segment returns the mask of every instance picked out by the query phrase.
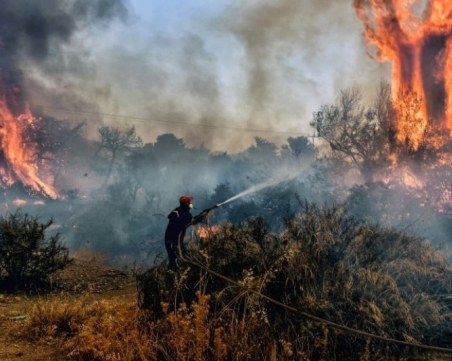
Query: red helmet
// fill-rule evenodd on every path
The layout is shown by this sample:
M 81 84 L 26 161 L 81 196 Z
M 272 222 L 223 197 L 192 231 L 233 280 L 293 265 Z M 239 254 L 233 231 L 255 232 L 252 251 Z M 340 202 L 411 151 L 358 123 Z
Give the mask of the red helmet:
M 188 196 L 181 196 L 179 199 L 180 204 L 186 204 L 186 205 L 190 204 L 193 198 L 194 197 Z

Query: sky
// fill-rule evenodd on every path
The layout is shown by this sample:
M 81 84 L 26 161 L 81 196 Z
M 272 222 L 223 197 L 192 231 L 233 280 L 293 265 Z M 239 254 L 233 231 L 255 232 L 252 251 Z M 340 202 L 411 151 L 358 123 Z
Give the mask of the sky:
M 127 14 L 106 23 L 79 29 L 62 49 L 63 70 L 55 74 L 44 71 L 30 62 L 23 65 L 28 75 L 28 86 L 31 104 L 40 111 L 75 122 L 81 119 L 88 123 L 88 136 L 95 137 L 97 126 L 104 125 L 124 127 L 134 125 L 146 142 L 154 141 L 159 134 L 171 132 L 184 139 L 189 146 L 205 146 L 212 150 L 236 152 L 248 147 L 258 135 L 281 145 L 289 136 L 312 135 L 314 130 L 309 126 L 313 113 L 323 104 L 333 103 L 340 90 L 359 85 L 368 95 L 374 92 L 380 81 L 389 79 L 390 67 L 372 60 L 362 38 L 362 27 L 352 7 L 351 0 L 250 0 L 245 2 L 236 0 L 126 0 Z

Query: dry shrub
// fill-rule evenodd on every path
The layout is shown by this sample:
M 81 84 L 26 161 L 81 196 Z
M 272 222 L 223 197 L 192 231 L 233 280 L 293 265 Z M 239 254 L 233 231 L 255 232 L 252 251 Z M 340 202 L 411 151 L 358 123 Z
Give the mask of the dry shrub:
M 158 329 L 163 330 L 161 337 L 158 341 L 163 346 L 162 351 L 176 359 L 185 359 L 198 361 L 203 359 L 203 354 L 208 349 L 210 337 L 210 329 L 207 320 L 209 309 L 208 303 L 209 297 L 198 293 L 198 302 L 192 304 L 191 310 L 183 303 L 175 310 L 170 310 L 169 304 L 162 304 L 166 317 L 157 321 Z
M 189 246 L 191 259 L 235 280 L 245 287 L 236 287 L 190 264 L 181 267 L 178 273 L 167 271 L 163 263 L 157 265 L 139 278 L 140 307 L 148 311 L 150 319 L 159 318 L 162 313 L 160 302 L 170 302 L 177 305 L 199 289 L 211 296 L 209 318 L 231 326 L 233 320 L 223 315 L 234 314 L 236 326 L 245 321 L 251 329 L 251 319 L 260 319 L 262 329 L 267 327 L 262 341 L 253 340 L 249 345 L 260 345 L 260 355 L 250 348 L 246 351 L 255 357 L 269 357 L 276 352 L 278 359 L 293 355 L 293 359 L 384 359 L 390 357 L 418 357 L 416 349 L 390 345 L 329 329 L 246 292 L 246 288 L 250 287 L 299 309 L 343 325 L 384 336 L 415 343 L 423 343 L 448 347 L 452 346 L 452 309 L 450 299 L 452 292 L 452 269 L 445 256 L 422 239 L 406 235 L 396 230 L 360 223 L 345 213 L 341 207 L 321 208 L 307 204 L 304 212 L 289 220 L 280 235 L 270 234 L 260 219 L 253 219 L 238 228 L 228 224 L 203 242 Z

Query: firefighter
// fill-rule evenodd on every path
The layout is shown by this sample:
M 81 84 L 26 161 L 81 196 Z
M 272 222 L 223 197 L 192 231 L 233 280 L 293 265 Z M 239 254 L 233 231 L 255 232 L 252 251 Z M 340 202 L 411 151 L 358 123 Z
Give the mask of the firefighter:
M 186 249 L 183 241 L 186 230 L 189 226 L 201 222 L 207 213 L 205 210 L 198 215 L 193 217 L 190 211 L 193 207 L 192 201 L 194 197 L 188 196 L 182 196 L 179 200 L 180 205 L 169 213 L 168 217 L 169 221 L 165 233 L 165 246 L 168 254 L 169 268 L 173 270 L 177 269 L 177 258 L 179 254 L 179 241 L 180 243 L 180 250 L 184 256 L 186 253 Z

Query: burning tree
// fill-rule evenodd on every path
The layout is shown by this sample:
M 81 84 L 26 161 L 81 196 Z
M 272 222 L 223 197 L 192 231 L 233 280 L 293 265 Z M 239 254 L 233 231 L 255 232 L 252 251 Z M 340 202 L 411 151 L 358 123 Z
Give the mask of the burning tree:
M 26 105 L 23 109 L 20 109 L 18 102 L 11 103 L 8 91 L 18 92 L 17 88 L 10 88 L 0 83 L 0 142 L 1 146 L 0 165 L 0 183 L 4 186 L 10 187 L 17 182 L 22 183 L 25 187 L 34 192 L 53 198 L 57 198 L 57 192 L 52 183 L 46 170 L 39 166 L 36 156 L 38 145 L 33 136 L 40 120 L 35 118 Z M 19 109 L 15 111 L 12 109 Z
M 406 1 L 398 0 L 390 1 L 378 0 L 374 1 L 354 0 L 354 6 L 365 27 L 365 37 L 368 42 L 375 46 L 377 61 L 392 61 L 392 95 L 398 115 L 397 130 L 397 140 L 401 142 L 408 139 L 413 149 L 417 149 L 422 142 L 427 141 L 437 148 L 437 138 L 424 139 L 426 130 L 430 126 L 448 131 L 450 137 L 452 130 L 452 62 L 452 3 L 447 0 L 432 0 L 428 2 L 422 16 L 417 16 L 413 5 L 419 6 L 418 1 Z M 402 105 L 407 96 L 407 91 L 420 98 L 419 106 L 415 108 L 410 118 L 402 115 L 407 109 Z M 416 122 L 409 122 L 413 116 L 417 118 Z
M 452 171 L 451 167 L 452 131 L 452 2 L 444 0 L 430 0 L 423 12 L 419 1 L 354 0 L 354 6 L 365 27 L 365 38 L 375 49 L 375 56 L 378 61 L 389 61 L 393 64 L 391 89 L 382 87 L 374 104 L 370 106 L 363 105 L 359 92 L 353 90 L 342 92 L 336 105 L 324 106 L 315 114 L 312 124 L 331 147 L 333 156 L 346 160 L 360 170 L 366 183 L 379 180 L 390 190 L 406 188 L 408 197 L 415 197 L 420 207 L 431 206 L 441 213 L 450 214 L 452 199 Z

